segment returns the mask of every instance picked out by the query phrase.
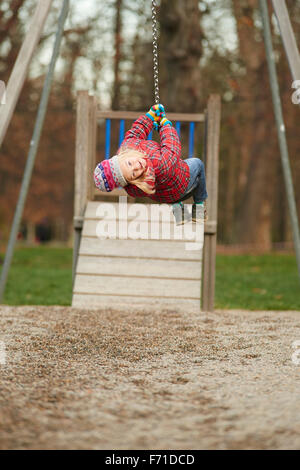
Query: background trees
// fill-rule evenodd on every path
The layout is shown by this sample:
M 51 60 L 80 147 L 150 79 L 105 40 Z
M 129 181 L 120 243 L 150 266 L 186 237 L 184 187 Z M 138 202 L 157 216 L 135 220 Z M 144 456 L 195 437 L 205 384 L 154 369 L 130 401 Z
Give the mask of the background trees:
M 266 251 L 275 243 L 287 241 L 291 238 L 275 128 L 258 4 L 256 0 L 226 0 L 222 2 L 211 0 L 161 0 L 159 11 L 160 34 L 159 45 L 161 100 L 169 111 L 194 112 L 204 109 L 209 93 L 220 93 L 223 99 L 221 149 L 219 215 L 219 243 L 259 244 Z M 73 202 L 73 175 L 75 132 L 75 89 L 88 88 L 99 96 L 100 106 L 132 110 L 146 110 L 153 102 L 151 7 L 150 0 L 117 0 L 85 2 L 78 0 L 72 6 L 48 110 L 47 118 L 24 216 L 25 220 L 37 224 L 45 215 L 61 227 L 59 235 L 63 240 L 68 238 L 72 222 Z M 0 228 L 3 242 L 11 222 L 30 140 L 60 3 L 56 0 L 16 111 L 0 153 Z M 25 33 L 27 24 L 35 4 L 34 0 L 1 1 L 0 9 L 0 79 L 7 81 Z M 273 35 L 291 158 L 298 208 L 300 198 L 299 179 L 300 173 L 299 152 L 300 142 L 297 131 L 300 109 L 291 103 L 291 78 L 276 25 L 273 21 Z M 300 44 L 300 1 L 287 0 L 297 39 Z M 201 156 L 201 138 L 197 151 Z

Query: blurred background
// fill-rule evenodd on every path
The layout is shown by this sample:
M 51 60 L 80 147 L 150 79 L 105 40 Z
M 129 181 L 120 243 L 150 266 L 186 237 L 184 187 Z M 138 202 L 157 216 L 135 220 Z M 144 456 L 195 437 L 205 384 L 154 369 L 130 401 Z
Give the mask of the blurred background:
M 220 93 L 222 100 L 222 114 L 219 201 L 219 224 L 218 237 L 219 249 L 266 252 L 292 249 L 292 239 L 270 90 L 261 22 L 257 0 L 159 0 L 159 52 L 161 101 L 169 112 L 201 112 L 205 108 L 209 94 Z M 151 10 L 151 0 L 78 0 L 71 2 L 71 11 L 67 22 L 44 128 L 18 240 L 34 243 L 59 242 L 72 246 L 72 234 L 76 104 L 76 90 L 85 89 L 98 96 L 101 109 L 146 110 L 153 104 L 153 72 Z M 16 204 L 45 75 L 50 59 L 61 1 L 54 3 L 19 102 L 0 152 L 0 251 L 4 252 Z M 36 4 L 35 0 L 1 0 L 0 5 L 0 79 L 7 83 Z M 298 208 L 300 199 L 300 167 L 299 108 L 291 102 L 292 80 L 276 23 L 272 16 L 272 30 L 294 182 Z M 286 0 L 298 44 L 300 43 L 300 0 Z M 203 142 L 200 135 L 197 152 L 201 156 Z M 100 139 L 98 147 L 104 144 Z

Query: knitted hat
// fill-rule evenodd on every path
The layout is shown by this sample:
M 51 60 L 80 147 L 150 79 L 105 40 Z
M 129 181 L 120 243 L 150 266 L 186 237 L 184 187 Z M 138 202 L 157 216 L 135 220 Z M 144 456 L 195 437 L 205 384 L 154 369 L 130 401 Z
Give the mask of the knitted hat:
M 96 186 L 99 190 L 109 192 L 119 186 L 124 187 L 128 184 L 122 173 L 119 163 L 117 154 L 111 158 L 107 160 L 105 160 L 98 164 L 94 171 L 94 181 Z

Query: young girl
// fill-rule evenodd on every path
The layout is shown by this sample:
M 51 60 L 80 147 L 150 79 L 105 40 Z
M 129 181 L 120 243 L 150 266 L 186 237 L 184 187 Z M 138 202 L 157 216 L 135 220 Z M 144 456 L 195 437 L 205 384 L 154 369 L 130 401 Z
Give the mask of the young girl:
M 148 197 L 158 202 L 171 204 L 177 226 L 191 219 L 189 215 L 181 202 L 193 195 L 194 202 L 192 209 L 192 220 L 196 222 L 205 219 L 205 211 L 204 202 L 207 197 L 204 164 L 199 158 L 191 158 L 184 160 L 180 158 L 181 146 L 176 130 L 172 127 L 172 123 L 167 119 L 163 105 L 153 105 L 146 115 L 141 116 L 135 121 L 130 130 L 126 133 L 125 138 L 117 154 L 109 159 L 99 163 L 94 172 L 94 179 L 96 187 L 103 191 L 111 191 L 117 187 L 123 187 L 131 197 Z M 159 131 L 160 137 L 160 144 L 146 139 L 153 128 Z

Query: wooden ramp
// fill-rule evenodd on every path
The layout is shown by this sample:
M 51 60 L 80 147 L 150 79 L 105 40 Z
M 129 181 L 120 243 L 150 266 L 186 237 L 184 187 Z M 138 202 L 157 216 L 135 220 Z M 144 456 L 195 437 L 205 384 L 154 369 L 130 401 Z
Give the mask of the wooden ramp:
M 178 130 L 183 122 L 189 129 L 189 142 L 185 143 L 189 150 L 189 155 L 199 156 L 199 146 L 203 145 L 201 155 L 206 167 L 206 177 L 208 197 L 207 208 L 209 220 L 204 226 L 198 227 L 198 250 L 185 244 L 191 242 L 188 231 L 180 237 L 180 230 L 174 228 L 168 237 L 166 231 L 170 224 L 165 221 L 157 223 L 164 235 L 155 238 L 149 227 L 147 237 L 134 239 L 132 232 L 137 228 L 130 225 L 129 233 L 125 233 L 123 214 L 119 214 L 116 230 L 116 236 L 99 238 L 97 232 L 101 223 L 101 210 L 105 208 L 103 203 L 116 202 L 125 193 L 114 191 L 106 195 L 96 190 L 92 176 L 97 163 L 108 157 L 117 150 L 124 137 L 124 132 L 142 112 L 106 111 L 101 110 L 97 98 L 83 90 L 78 92 L 77 104 L 74 213 L 74 243 L 72 272 L 73 282 L 73 305 L 88 308 L 114 304 L 146 306 L 152 304 L 189 308 L 194 306 L 200 311 L 200 289 L 202 288 L 202 310 L 210 312 L 214 311 L 217 225 L 220 121 L 221 113 L 221 101 L 219 95 L 211 95 L 208 100 L 206 109 L 201 114 L 167 114 Z M 105 131 L 105 147 L 97 148 L 98 133 Z M 139 207 L 161 206 L 157 204 L 143 204 L 140 199 Z M 117 206 L 110 205 L 111 215 L 116 212 Z M 96 200 L 100 198 L 104 201 L 100 207 Z M 205 240 L 202 259 L 203 231 Z M 129 213 L 129 218 L 134 219 L 135 213 Z M 190 223 L 186 226 L 192 230 L 194 224 Z M 115 137 L 119 128 L 119 140 Z M 139 222 L 145 222 L 142 215 Z M 130 202 L 135 202 L 133 198 L 128 198 Z
M 179 227 L 175 226 L 170 206 L 162 204 L 125 204 L 89 201 L 86 207 L 74 281 L 72 307 L 96 308 L 108 305 L 127 305 L 160 306 L 195 307 L 200 310 L 200 299 L 203 243 L 204 237 L 204 224 L 195 224 L 191 222 Z

